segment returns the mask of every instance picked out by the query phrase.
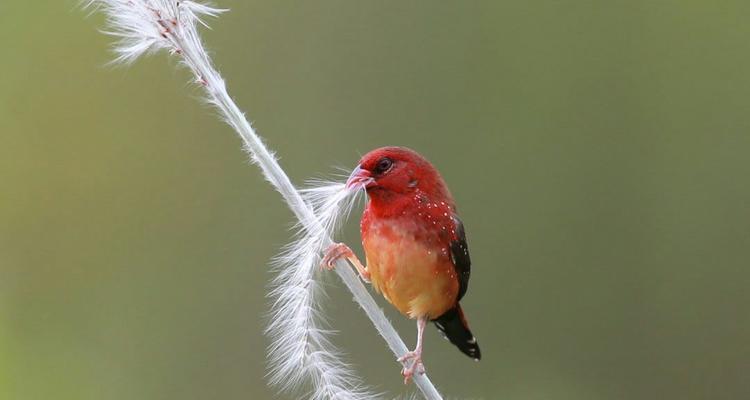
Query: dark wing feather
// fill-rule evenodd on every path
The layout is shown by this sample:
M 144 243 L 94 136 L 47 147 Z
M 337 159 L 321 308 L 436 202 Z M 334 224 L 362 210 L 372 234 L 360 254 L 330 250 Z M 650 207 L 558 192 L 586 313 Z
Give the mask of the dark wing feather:
M 459 280 L 459 290 L 457 300 L 458 302 L 464 296 L 468 288 L 468 284 L 470 276 L 471 262 L 464 227 L 462 221 L 454 214 L 453 219 L 455 226 L 456 239 L 450 242 L 451 257 Z

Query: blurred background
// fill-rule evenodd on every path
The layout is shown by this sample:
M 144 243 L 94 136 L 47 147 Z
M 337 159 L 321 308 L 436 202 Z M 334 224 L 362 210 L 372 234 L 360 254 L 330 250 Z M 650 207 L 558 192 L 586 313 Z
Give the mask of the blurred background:
M 435 1 L 313 2 L 220 0 L 231 11 L 212 23 L 204 38 L 233 95 L 296 182 L 333 172 L 336 166 L 351 168 L 362 153 L 385 144 L 416 148 L 437 165 L 451 187 L 467 228 L 474 264 L 470 289 L 463 303 L 485 357 L 477 365 L 441 339 L 433 327 L 426 336 L 425 365 L 439 388 L 451 399 L 737 399 L 750 397 L 750 184 L 750 5 L 745 1 Z M 268 262 L 290 238 L 291 214 L 242 151 L 239 138 L 200 101 L 200 92 L 187 83 L 192 77 L 164 54 L 142 59 L 130 68 L 105 66 L 112 58 L 101 15 L 86 16 L 74 0 L 0 3 L 0 354 L 0 399 L 286 399 L 264 383 Z M 366 382 L 394 398 L 414 391 L 400 382 L 399 366 L 341 284 L 331 276 L 326 306 L 339 335 L 335 338 Z M 414 344 L 415 325 L 382 303 L 409 346 Z M 357 218 L 352 218 L 341 240 L 358 245 Z

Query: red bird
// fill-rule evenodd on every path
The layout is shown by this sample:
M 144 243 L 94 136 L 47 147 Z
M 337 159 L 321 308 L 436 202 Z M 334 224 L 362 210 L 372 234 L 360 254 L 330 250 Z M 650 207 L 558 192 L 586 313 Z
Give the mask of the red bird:
M 424 369 L 422 362 L 423 334 L 427 321 L 433 321 L 442 334 L 464 353 L 477 361 L 482 357 L 477 341 L 470 331 L 459 302 L 467 291 L 471 263 L 463 225 L 457 214 L 453 199 L 444 181 L 436 169 L 424 158 L 413 150 L 400 147 L 382 147 L 364 155 L 348 179 L 347 186 L 364 186 L 369 199 L 361 220 L 360 228 L 367 266 L 363 265 L 349 247 L 342 243 L 334 244 L 326 251 L 322 264 L 330 270 L 338 258 L 346 258 L 356 267 L 362 279 L 368 282 L 404 315 L 417 320 L 418 334 L 416 348 L 398 359 L 405 365 L 402 371 L 406 383 L 415 372 L 422 373 Z

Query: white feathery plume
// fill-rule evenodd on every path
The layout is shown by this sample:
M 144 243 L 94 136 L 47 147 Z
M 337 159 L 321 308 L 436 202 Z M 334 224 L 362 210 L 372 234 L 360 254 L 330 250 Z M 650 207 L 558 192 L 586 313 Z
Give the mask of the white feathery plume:
M 310 228 L 299 223 L 297 236 L 274 261 L 274 269 L 278 274 L 271 284 L 272 289 L 268 296 L 273 300 L 270 323 L 265 332 L 273 341 L 268 352 L 270 364 L 270 382 L 284 390 L 294 389 L 308 377 L 312 379 L 314 390 L 309 394 L 312 399 L 355 399 L 376 397 L 364 388 L 352 368 L 339 361 L 340 354 L 327 338 L 331 332 L 320 327 L 326 322 L 316 303 L 320 288 L 314 276 L 319 267 L 325 246 L 331 243 L 329 238 L 344 216 L 348 215 L 361 188 L 346 188 L 343 183 L 318 181 L 300 192 L 317 216 L 320 225 Z
M 131 63 L 143 54 L 164 50 L 180 56 L 180 61 L 196 76 L 196 82 L 205 89 L 206 100 L 216 108 L 223 119 L 240 135 L 251 158 L 261 169 L 264 176 L 282 196 L 299 221 L 300 231 L 296 239 L 277 260 L 278 277 L 274 280 L 271 296 L 274 301 L 272 313 L 273 320 L 268 328 L 272 343 L 269 349 L 270 381 L 285 389 L 297 389 L 302 382 L 309 381 L 315 389 L 309 395 L 317 399 L 363 399 L 373 397 L 358 381 L 328 338 L 328 332 L 319 327 L 323 316 L 316 303 L 316 295 L 320 290 L 313 278 L 322 250 L 333 243 L 330 237 L 341 215 L 346 213 L 353 202 L 351 190 L 346 190 L 343 184 L 325 185 L 305 191 L 306 198 L 298 191 L 227 92 L 225 84 L 203 46 L 197 28 L 204 17 L 214 17 L 225 11 L 197 1 L 163 0 L 84 0 L 85 6 L 106 14 L 109 30 L 104 32 L 120 39 L 114 50 L 118 55 L 114 62 Z M 407 352 L 406 346 L 346 260 L 338 260 L 335 270 L 397 357 Z M 427 376 L 417 374 L 412 378 L 426 399 L 441 399 L 440 395 Z

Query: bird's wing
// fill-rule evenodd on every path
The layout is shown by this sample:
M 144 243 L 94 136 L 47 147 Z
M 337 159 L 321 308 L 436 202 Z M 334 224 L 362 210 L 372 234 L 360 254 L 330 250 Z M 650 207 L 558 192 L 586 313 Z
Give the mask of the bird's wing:
M 471 263 L 469 251 L 464 228 L 462 221 L 454 214 L 453 219 L 455 226 L 456 239 L 450 242 L 451 258 L 459 280 L 459 290 L 457 298 L 457 301 L 461 299 L 467 291 L 470 275 Z

